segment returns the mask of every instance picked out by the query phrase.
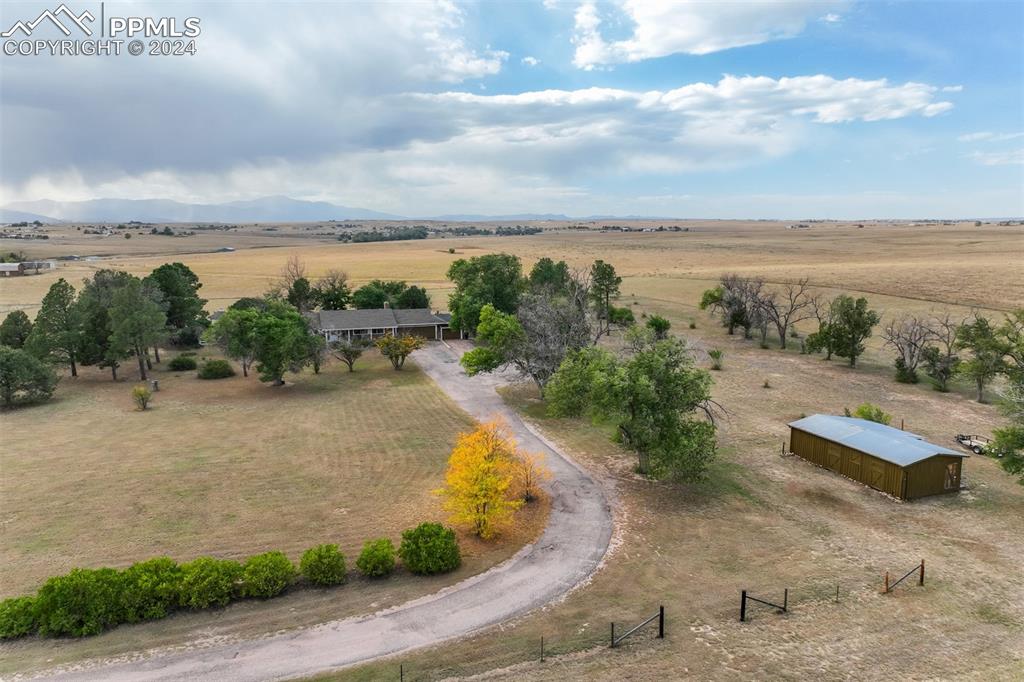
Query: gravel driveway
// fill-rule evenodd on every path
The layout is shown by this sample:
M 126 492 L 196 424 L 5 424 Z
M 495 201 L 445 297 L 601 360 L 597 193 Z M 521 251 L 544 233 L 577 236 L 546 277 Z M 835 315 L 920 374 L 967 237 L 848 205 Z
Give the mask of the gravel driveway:
M 82 666 L 72 669 L 42 673 L 47 679 L 102 680 L 272 680 L 304 676 L 349 666 L 462 636 L 515 617 L 553 601 L 573 588 L 593 572 L 607 550 L 612 531 L 612 519 L 607 501 L 596 481 L 527 427 L 515 412 L 508 408 L 494 390 L 502 379 L 486 376 L 467 378 L 457 361 L 466 346 L 463 342 L 449 347 L 435 342 L 413 356 L 418 365 L 459 405 L 476 419 L 484 420 L 498 414 L 505 419 L 523 449 L 543 453 L 554 476 L 547 487 L 553 498 L 547 527 L 539 539 L 502 564 L 443 590 L 378 614 L 347 619 L 268 638 L 233 643 L 205 649 L 170 653 L 136 661 Z

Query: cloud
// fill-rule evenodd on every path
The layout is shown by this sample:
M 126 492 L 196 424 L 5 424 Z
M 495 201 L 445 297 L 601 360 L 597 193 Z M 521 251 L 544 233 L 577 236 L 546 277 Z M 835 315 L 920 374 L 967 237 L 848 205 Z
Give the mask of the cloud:
M 605 65 L 634 62 L 680 53 L 702 55 L 728 49 L 794 37 L 803 31 L 808 21 L 817 17 L 839 17 L 832 13 L 825 13 L 829 8 L 841 6 L 846 3 L 815 0 L 775 2 L 708 2 L 704 0 L 679 0 L 675 2 L 650 2 L 643 0 L 621 0 L 612 6 L 626 23 L 632 25 L 631 36 L 618 40 L 607 40 L 602 26 L 606 23 L 595 0 L 588 0 L 579 5 L 575 13 L 573 42 L 575 46 L 574 65 L 581 69 L 590 70 Z M 600 10 L 608 9 L 609 5 L 601 5 Z
M 1019 149 L 993 152 L 975 152 L 969 155 L 969 158 L 982 165 L 989 166 L 1018 165 L 1024 165 L 1024 148 Z
M 993 142 L 1006 141 L 1024 137 L 1024 132 L 1010 133 L 996 133 L 988 131 L 984 131 L 961 135 L 956 139 L 961 142 Z
M 830 12 L 821 17 L 820 20 L 825 23 L 833 24 L 838 23 L 842 21 L 842 16 L 838 14 Z
M 417 215 L 457 210 L 470 212 L 513 211 L 527 205 L 556 209 L 559 201 L 577 201 L 595 181 L 736 168 L 759 164 L 814 144 L 816 127 L 938 114 L 953 105 L 937 99 L 936 87 L 915 83 L 894 84 L 884 80 L 839 79 L 818 75 L 783 78 L 725 76 L 716 83 L 694 83 L 670 90 L 630 90 L 611 88 L 536 91 L 490 95 L 461 91 L 395 93 L 325 104 L 312 111 L 304 100 L 297 109 L 273 99 L 273 106 L 252 104 L 226 118 L 216 105 L 193 121 L 186 106 L 174 112 L 179 123 L 140 124 L 132 108 L 123 117 L 107 107 L 72 126 L 97 126 L 91 143 L 71 153 L 71 164 L 48 162 L 19 182 L 6 186 L 7 201 L 38 198 L 163 197 L 192 201 L 222 201 L 278 193 Z M 170 139 L 160 137 L 169 128 L 190 133 Z M 152 135 L 158 147 L 147 152 L 144 132 Z M 21 130 L 27 130 L 29 116 L 19 115 Z M 62 160 L 67 149 L 48 151 Z M 42 117 L 41 124 L 56 124 L 51 117 Z
M 536 66 L 540 64 L 540 60 L 532 56 L 526 56 L 521 59 L 521 63 L 528 66 L 532 67 Z

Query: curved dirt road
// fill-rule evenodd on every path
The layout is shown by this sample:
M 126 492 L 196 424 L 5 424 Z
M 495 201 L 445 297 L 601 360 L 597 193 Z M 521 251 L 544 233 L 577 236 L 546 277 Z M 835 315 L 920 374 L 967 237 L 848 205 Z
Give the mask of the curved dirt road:
M 531 431 L 493 390 L 499 382 L 491 377 L 468 378 L 457 363 L 458 352 L 438 343 L 415 354 L 416 362 L 468 413 L 480 420 L 499 414 L 507 421 L 522 448 L 544 453 L 554 475 L 550 487 L 552 504 L 547 528 L 539 539 L 502 564 L 437 593 L 407 603 L 383 613 L 326 623 L 315 627 L 257 640 L 245 641 L 210 648 L 169 653 L 135 661 L 83 666 L 40 673 L 43 679 L 140 681 L 145 680 L 270 680 L 299 677 L 349 666 L 461 636 L 510 619 L 546 604 L 572 589 L 594 571 L 607 550 L 612 531 L 611 513 L 603 493 L 595 481 Z

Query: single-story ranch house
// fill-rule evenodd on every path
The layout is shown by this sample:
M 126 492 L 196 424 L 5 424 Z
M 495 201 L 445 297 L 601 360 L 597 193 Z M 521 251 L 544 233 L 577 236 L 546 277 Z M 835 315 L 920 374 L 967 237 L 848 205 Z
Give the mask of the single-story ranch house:
M 433 312 L 429 309 L 402 309 L 383 308 L 375 309 L 324 310 L 310 314 L 313 325 L 329 342 L 343 339 L 354 340 L 370 340 L 390 334 L 396 336 L 413 335 L 435 340 L 463 338 L 460 332 L 449 328 L 450 315 L 446 313 Z
M 791 433 L 789 450 L 800 457 L 900 499 L 907 500 L 961 490 L 962 461 L 969 455 L 927 442 L 922 437 L 885 425 L 861 419 L 817 414 L 790 423 Z

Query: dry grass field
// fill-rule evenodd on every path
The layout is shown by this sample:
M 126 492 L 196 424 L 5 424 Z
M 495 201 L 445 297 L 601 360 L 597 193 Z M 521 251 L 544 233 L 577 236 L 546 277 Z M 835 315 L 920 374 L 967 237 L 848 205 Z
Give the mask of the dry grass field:
M 841 413 L 843 407 L 871 400 L 932 441 L 955 447 L 952 435 L 967 428 L 987 433 L 1001 421 L 994 409 L 959 396 L 893 383 L 887 370 L 870 366 L 858 371 L 799 354 L 757 349 L 756 343 L 732 339 L 700 317 L 697 330 L 681 331 L 697 348 L 713 344 L 726 349 L 726 370 L 715 373 L 714 396 L 729 412 L 721 422 L 719 458 L 705 484 L 679 485 L 644 480 L 634 473 L 635 457 L 609 441 L 607 430 L 579 420 L 550 419 L 528 386 L 506 392 L 506 398 L 608 486 L 618 525 L 611 554 L 591 582 L 559 604 L 501 628 L 449 646 L 401 657 L 407 679 L 589 680 L 708 679 L 953 679 L 1020 680 L 1024 675 L 1024 490 L 990 458 L 972 456 L 965 465 L 966 492 L 904 504 L 794 457 L 779 456 L 788 421 L 817 411 Z M 616 621 L 621 630 L 655 612 L 660 603 L 667 607 L 667 640 L 657 640 L 650 628 L 614 651 L 607 650 L 609 622 Z M 781 601 L 783 588 L 789 588 L 790 614 L 752 606 L 747 624 L 738 623 L 739 590 Z M 902 575 L 923 558 L 927 565 L 927 585 L 903 584 L 891 595 L 881 595 L 884 572 Z M 322 677 L 333 680 L 376 680 L 395 672 L 397 659 Z M 538 662 L 540 637 L 551 659 Z M 670 306 L 646 309 L 672 314 Z
M 191 372 L 155 371 L 161 385 L 150 411 L 136 412 L 130 397 L 131 381 L 112 383 L 107 373 L 87 367 L 77 381 L 65 376 L 52 403 L 2 414 L 4 448 L 0 454 L 2 517 L 0 597 L 33 592 L 48 577 L 76 567 L 120 566 L 165 553 L 182 562 L 201 555 L 236 558 L 279 548 L 296 561 L 307 547 L 324 542 L 338 543 L 352 567 L 363 541 L 384 535 L 397 542 L 402 530 L 423 521 L 446 518 L 433 491 L 441 484 L 447 456 L 458 432 L 471 428 L 471 420 L 413 365 L 398 373 L 377 353 L 367 353 L 352 374 L 340 362 L 329 365 L 319 376 L 307 371 L 279 389 L 239 376 L 225 380 L 201 381 Z M 243 602 L 222 610 L 183 615 L 139 626 L 125 626 L 98 637 L 72 642 L 33 639 L 0 645 L 0 674 L 98 655 L 115 655 L 141 648 L 194 644 L 196 640 L 260 634 L 389 607 L 455 582 L 505 559 L 543 528 L 544 506 L 529 508 L 518 533 L 490 546 L 462 537 L 466 560 L 459 572 L 427 580 L 401 574 L 382 582 L 357 579 L 337 590 L 301 590 L 269 602 Z
M 0 312 L 16 308 L 34 309 L 57 276 L 76 285 L 97 268 L 112 267 L 143 274 L 172 258 L 186 263 L 201 277 L 211 310 L 225 307 L 238 298 L 266 290 L 291 255 L 299 255 L 314 277 L 334 268 L 344 270 L 357 285 L 378 277 L 399 277 L 428 288 L 435 307 L 445 308 L 449 286 L 444 273 L 454 259 L 502 251 L 522 256 L 526 267 L 544 255 L 585 267 L 597 257 L 612 262 L 625 279 L 622 291 L 672 303 L 695 304 L 702 290 L 725 271 L 756 275 L 775 281 L 807 277 L 820 288 L 863 293 L 884 310 L 921 310 L 944 304 L 1003 311 L 1024 304 L 1024 282 L 1018 265 L 1024 256 L 1024 228 L 966 224 L 938 225 L 869 224 L 863 227 L 823 222 L 805 230 L 788 230 L 784 222 L 686 222 L 689 232 L 639 233 L 551 230 L 529 237 L 474 237 L 352 244 L 289 236 L 267 238 L 247 233 L 226 236 L 219 242 L 238 246 L 233 253 L 190 253 L 193 238 L 145 237 L 153 242 L 151 254 L 115 250 L 124 245 L 106 240 L 109 255 L 96 260 L 65 262 L 55 272 L 0 282 Z M 0 240 L 2 250 L 23 249 L 31 256 L 55 255 L 56 243 Z M 68 245 L 61 253 L 84 251 Z M 268 239 L 279 248 L 266 248 Z M 120 241 L 134 246 L 137 239 Z

